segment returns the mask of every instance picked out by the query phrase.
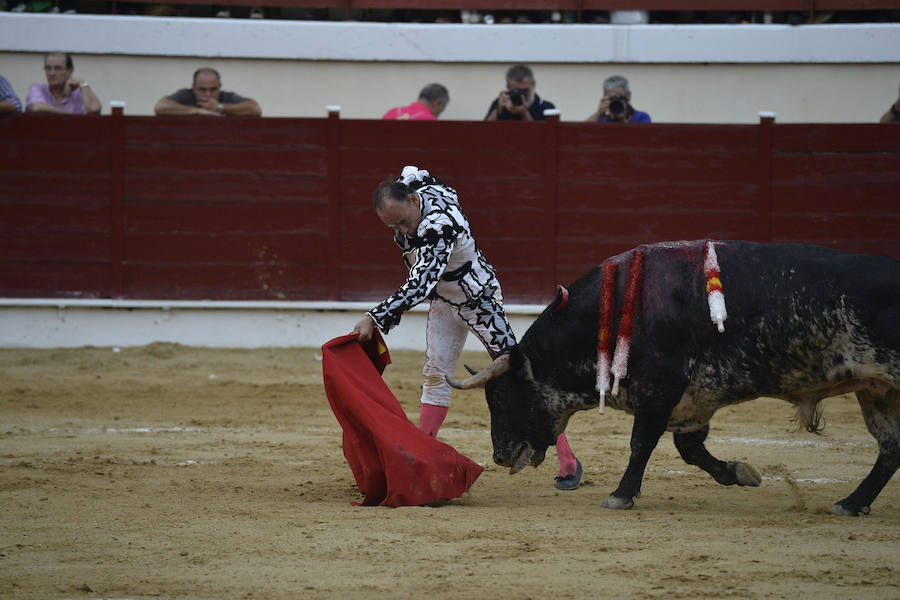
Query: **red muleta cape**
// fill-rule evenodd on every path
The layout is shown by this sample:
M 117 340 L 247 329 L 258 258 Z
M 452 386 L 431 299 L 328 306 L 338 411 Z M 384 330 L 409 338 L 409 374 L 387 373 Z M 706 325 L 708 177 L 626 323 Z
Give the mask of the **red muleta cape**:
M 378 331 L 365 346 L 357 342 L 358 334 L 351 334 L 333 339 L 322 346 L 324 387 L 331 407 L 343 430 L 343 450 L 360 490 L 364 495 L 362 505 L 379 505 L 395 507 L 426 504 L 440 499 L 459 498 L 475 481 L 484 469 L 451 447 L 425 434 L 409 421 L 397 400 L 380 376 L 391 358 Z

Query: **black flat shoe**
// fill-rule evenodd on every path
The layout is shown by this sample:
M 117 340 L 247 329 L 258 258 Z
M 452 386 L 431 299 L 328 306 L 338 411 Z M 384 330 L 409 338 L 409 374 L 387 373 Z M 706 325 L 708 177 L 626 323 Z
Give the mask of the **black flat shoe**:
M 568 491 L 577 489 L 580 485 L 583 472 L 582 465 L 576 457 L 576 469 L 575 473 L 563 477 L 557 476 L 555 479 L 555 487 L 560 490 Z

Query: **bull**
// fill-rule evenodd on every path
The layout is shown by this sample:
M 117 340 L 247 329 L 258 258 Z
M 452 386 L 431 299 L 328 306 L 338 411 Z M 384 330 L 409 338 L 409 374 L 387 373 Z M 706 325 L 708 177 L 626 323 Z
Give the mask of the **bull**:
M 575 412 L 604 404 L 634 415 L 629 462 L 619 484 L 602 505 L 612 509 L 629 509 L 640 495 L 643 476 L 651 454 L 665 430 L 673 432 L 675 446 L 685 462 L 703 469 L 722 485 L 759 486 L 761 478 L 750 464 L 717 459 L 705 447 L 711 417 L 719 408 L 764 396 L 782 399 L 796 406 L 798 421 L 811 432 L 819 431 L 822 398 L 855 392 L 869 433 L 877 440 L 879 453 L 871 472 L 850 495 L 832 505 L 834 514 L 856 516 L 870 512 L 870 505 L 900 466 L 900 262 L 891 258 L 807 245 L 696 241 L 644 245 L 614 257 L 577 280 L 542 312 L 513 350 L 465 380 L 449 382 L 460 389 L 484 385 L 490 412 L 494 461 L 514 474 L 529 464 L 536 468 Z M 603 318 L 612 326 L 607 334 L 616 340 L 630 334 L 626 370 L 609 391 L 607 364 L 598 358 Z M 722 296 L 715 310 L 710 299 L 710 282 Z M 713 253 L 717 277 L 710 277 L 708 252 Z

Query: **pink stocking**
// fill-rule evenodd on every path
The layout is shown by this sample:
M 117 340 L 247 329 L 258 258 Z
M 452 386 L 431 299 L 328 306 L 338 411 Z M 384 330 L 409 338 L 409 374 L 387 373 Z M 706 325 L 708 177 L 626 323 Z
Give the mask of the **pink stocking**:
M 439 430 L 448 412 L 448 407 L 444 406 L 439 406 L 422 403 L 420 411 L 419 424 L 418 428 L 432 437 L 436 437 Z
M 559 463 L 559 476 L 564 477 L 575 473 L 577 468 L 576 458 L 570 446 L 564 433 L 558 436 L 556 446 Z

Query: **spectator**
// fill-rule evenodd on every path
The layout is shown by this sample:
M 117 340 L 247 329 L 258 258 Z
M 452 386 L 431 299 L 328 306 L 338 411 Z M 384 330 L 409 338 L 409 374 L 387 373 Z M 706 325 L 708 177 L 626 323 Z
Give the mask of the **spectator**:
M 500 120 L 541 121 L 545 119 L 543 110 L 556 108 L 553 104 L 540 98 L 535 92 L 536 84 L 532 71 L 528 66 L 520 64 L 511 67 L 506 74 L 506 89 L 502 90 L 490 106 L 485 119 L 489 121 Z
M 203 67 L 194 72 L 192 88 L 183 88 L 168 96 L 162 97 L 156 104 L 154 110 L 157 115 L 197 115 L 220 116 L 261 116 L 262 112 L 260 106 L 255 100 L 243 97 L 233 92 L 222 91 L 220 75 L 216 70 L 208 67 Z
M 419 94 L 417 101 L 407 106 L 394 108 L 388 111 L 381 119 L 385 120 L 436 120 L 449 104 L 449 94 L 446 87 L 436 82 L 423 87 Z
M 627 79 L 622 76 L 615 75 L 608 78 L 603 82 L 603 96 L 600 100 L 598 110 L 588 117 L 585 121 L 592 122 L 652 122 L 648 113 L 636 110 L 630 103 L 631 93 Z
M 46 55 L 44 61 L 44 69 L 47 81 L 47 85 L 35 83 L 30 86 L 26 99 L 26 111 L 33 112 L 68 113 L 75 114 L 99 114 L 101 110 L 101 103 L 86 81 L 73 78 L 74 65 L 71 53 L 53 52 Z
M 900 95 L 898 95 L 898 99 L 892 104 L 888 110 L 880 119 L 880 123 L 893 123 L 900 122 Z
M 17 112 L 21 112 L 22 106 L 20 101 L 10 83 L 2 76 L 0 76 L 0 113 Z

